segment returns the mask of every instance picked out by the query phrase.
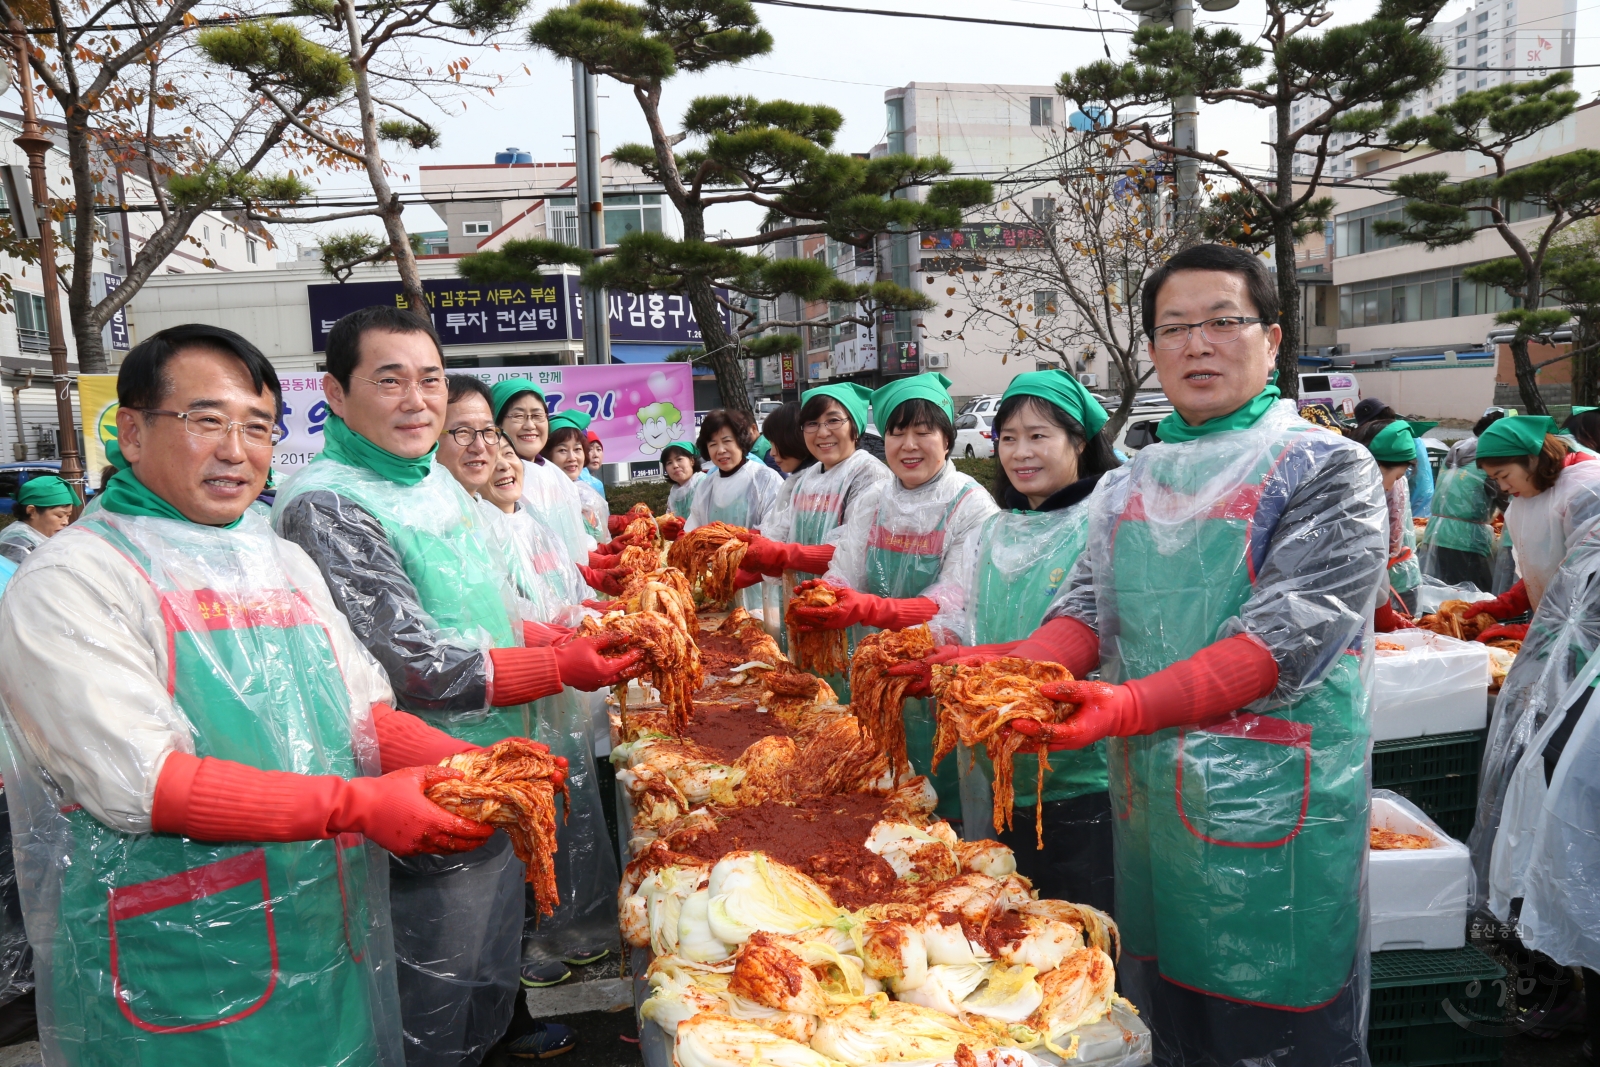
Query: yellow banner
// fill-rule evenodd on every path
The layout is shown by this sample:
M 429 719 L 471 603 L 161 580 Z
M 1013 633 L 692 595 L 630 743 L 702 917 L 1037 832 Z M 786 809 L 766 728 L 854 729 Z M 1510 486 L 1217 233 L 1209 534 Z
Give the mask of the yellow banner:
M 105 451 L 106 444 L 117 437 L 116 419 L 118 408 L 115 374 L 82 374 L 78 380 L 80 405 L 84 428 L 85 457 L 84 464 L 89 484 L 97 489 L 101 483 L 100 473 L 108 463 Z

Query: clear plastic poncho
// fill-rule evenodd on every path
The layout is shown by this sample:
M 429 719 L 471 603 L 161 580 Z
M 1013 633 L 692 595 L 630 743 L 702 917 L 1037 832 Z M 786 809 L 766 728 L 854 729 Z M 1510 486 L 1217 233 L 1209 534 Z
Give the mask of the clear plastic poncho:
M 1551 733 L 1558 728 L 1565 712 L 1589 687 L 1600 664 L 1600 587 L 1600 523 L 1583 530 L 1534 613 L 1525 638 L 1503 684 L 1491 716 L 1479 778 L 1477 814 L 1468 840 L 1477 877 L 1477 903 L 1486 903 L 1503 916 L 1512 898 L 1521 895 L 1534 840 L 1533 825 L 1552 813 L 1540 810 L 1544 783 L 1543 753 Z M 1563 754 L 1564 763 L 1579 755 L 1570 741 Z M 1566 787 L 1584 788 L 1569 774 Z
M 572 482 L 577 492 L 582 519 L 586 534 L 600 544 L 608 543 L 611 538 L 608 522 L 609 514 L 609 505 L 604 495 L 580 479 Z
M 0 659 L 29 669 L 0 672 L 0 702 L 7 739 L 5 776 L 23 904 L 35 956 L 40 1031 L 47 1063 L 227 1064 L 264 1061 L 359 1065 L 404 1063 L 389 910 L 387 853 L 358 836 L 288 843 L 210 843 L 150 831 L 150 807 L 163 760 L 173 751 L 234 760 L 264 769 L 353 777 L 380 773 L 371 705 L 392 698 L 384 676 L 350 633 L 312 562 L 251 511 L 232 530 L 100 510 L 41 547 L 0 606 Z
M 583 614 L 581 603 L 591 592 L 554 531 L 539 519 L 520 500 L 514 512 L 504 512 L 490 502 L 480 499 L 477 504 L 486 517 L 491 544 L 504 554 L 519 596 L 524 600 L 523 617 L 534 621 L 576 628 Z
M 1490 523 L 1495 505 L 1496 489 L 1476 463 L 1477 438 L 1469 436 L 1453 445 L 1443 461 L 1436 483 L 1429 521 L 1420 553 L 1423 572 L 1438 577 L 1437 567 L 1432 561 L 1432 549 L 1445 548 L 1489 557 L 1493 551 L 1493 529 Z
M 49 539 L 26 522 L 18 520 L 7 525 L 0 533 L 0 555 L 18 564 L 22 563 L 30 553 L 45 544 Z
M 827 470 L 817 463 L 800 470 L 783 483 L 783 492 L 772 513 L 762 525 L 762 535 L 777 542 L 793 542 L 812 545 L 837 543 L 850 516 L 861 510 L 873 508 L 884 489 L 893 479 L 893 474 L 882 462 L 864 450 L 858 449 L 848 457 Z
M 782 476 L 754 457 L 747 456 L 745 462 L 731 474 L 725 475 L 715 468 L 698 483 L 690 515 L 684 526 L 685 533 L 713 522 L 723 522 L 753 530 L 759 529 L 772 512 L 779 490 L 783 484 Z M 762 609 L 762 586 L 758 583 L 736 595 L 732 604 L 756 613 Z
M 1517 569 L 1524 581 L 1531 605 L 1537 608 L 1546 588 L 1560 567 L 1578 532 L 1600 516 L 1600 461 L 1586 460 L 1564 467 L 1554 487 L 1533 497 L 1512 499 L 1505 511 L 1505 528 L 1514 547 Z
M 682 519 L 689 520 L 695 494 L 698 486 L 707 475 L 703 471 L 697 470 L 683 484 L 673 484 L 668 493 L 667 507 L 670 512 Z
M 574 483 L 558 467 L 542 459 L 523 462 L 524 473 L 522 502 L 547 526 L 557 534 L 574 563 L 587 565 L 589 552 L 598 544 L 585 529 L 579 497 Z
M 1155 673 L 1224 638 L 1245 633 L 1269 649 L 1279 668 L 1278 685 L 1267 697 L 1206 728 L 1169 728 L 1147 736 L 1109 739 L 1108 757 L 1116 843 L 1117 910 L 1124 948 L 1119 977 L 1157 1036 L 1158 1056 L 1184 1056 L 1183 1062 L 1214 1062 L 1207 1050 L 1180 1050 L 1187 1027 L 1159 1009 L 1157 976 L 1216 996 L 1291 1009 L 1320 1008 L 1327 1063 L 1361 1056 L 1367 1023 L 1368 661 L 1364 644 L 1375 602 L 1385 586 L 1388 526 L 1379 467 L 1365 448 L 1300 420 L 1291 401 L 1276 401 L 1256 419 L 1188 441 L 1147 446 L 1128 465 L 1104 476 L 1091 498 L 1088 544 L 1048 616 L 1070 615 L 1099 631 L 1102 677 L 1114 683 Z M 1258 1063 L 1275 1063 L 1270 1049 L 1260 1049 Z

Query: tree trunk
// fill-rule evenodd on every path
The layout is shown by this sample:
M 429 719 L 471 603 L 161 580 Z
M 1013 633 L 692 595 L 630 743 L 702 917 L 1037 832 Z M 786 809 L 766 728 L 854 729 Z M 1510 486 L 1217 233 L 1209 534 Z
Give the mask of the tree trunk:
M 715 373 L 723 407 L 755 414 L 748 396 L 743 359 L 739 357 L 738 339 L 723 323 L 719 304 L 709 281 L 699 278 L 688 278 L 685 283 L 685 290 L 701 330 L 703 346 L 707 354 L 707 361 Z
M 1295 144 L 1283 134 L 1291 129 L 1290 94 L 1286 73 L 1280 70 L 1276 111 L 1277 117 L 1278 142 L 1274 146 L 1276 179 L 1273 195 L 1278 210 L 1273 215 L 1274 254 L 1282 334 L 1276 360 L 1278 375 L 1277 386 L 1284 397 L 1299 400 L 1298 363 L 1301 343 L 1299 290 L 1296 273 L 1296 259 L 1292 205 L 1295 197 L 1293 167 Z
M 1537 373 L 1532 364 L 1528 349 L 1529 343 L 1527 338 L 1515 337 L 1510 344 L 1517 382 L 1524 409 L 1523 414 L 1538 415 L 1547 415 L 1548 411 L 1540 392 L 1537 380 Z
M 361 120 L 363 143 L 363 160 L 376 199 L 407 304 L 423 321 L 431 321 L 431 314 L 427 304 L 412 247 L 402 219 L 403 206 L 391 189 L 384 170 L 375 106 L 362 53 L 363 49 L 355 0 L 345 0 L 342 5 L 349 38 L 350 56 Z
M 66 134 L 70 169 L 75 193 L 73 209 L 73 267 L 67 293 L 68 318 L 74 338 L 79 373 L 104 374 L 110 369 L 102 342 L 101 323 L 93 322 L 89 313 L 92 307 L 91 288 L 94 259 L 94 181 L 90 161 L 89 128 L 82 108 L 67 108 Z M 51 225 L 49 218 L 41 218 L 41 225 Z
M 1590 349 L 1574 357 L 1571 362 L 1572 401 L 1573 405 L 1596 406 L 1596 397 L 1600 395 L 1600 352 L 1590 347 L 1600 340 L 1600 323 L 1581 315 L 1574 318 L 1572 346 L 1576 349 Z

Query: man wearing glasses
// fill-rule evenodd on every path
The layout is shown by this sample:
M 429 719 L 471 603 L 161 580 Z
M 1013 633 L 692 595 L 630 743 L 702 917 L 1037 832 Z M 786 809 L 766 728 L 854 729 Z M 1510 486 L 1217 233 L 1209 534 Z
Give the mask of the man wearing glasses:
M 1271 383 L 1280 336 L 1275 282 L 1259 259 L 1235 248 L 1204 244 L 1181 252 L 1151 276 L 1142 294 L 1149 355 L 1175 412 L 1158 425 L 1159 442 L 1102 480 L 1090 499 L 1089 542 L 1039 630 L 1012 654 L 1062 663 L 1080 680 L 1098 666 L 1102 679 L 1046 686 L 1048 695 L 1080 707 L 1061 725 L 1013 724 L 1055 748 L 1080 748 L 1107 737 L 1116 852 L 1116 915 L 1124 942 L 1119 977 L 1153 1030 L 1157 1064 L 1336 1064 L 1364 1062 L 1368 710 L 1360 657 L 1386 566 L 1387 520 L 1379 470 L 1364 448 L 1304 421 Z
M 590 691 L 622 681 L 639 668 L 636 652 L 609 659 L 599 638 L 573 638 L 557 646 L 531 647 L 522 619 L 513 615 L 509 576 L 483 537 L 486 518 L 435 455 L 445 423 L 448 387 L 437 337 L 428 323 L 400 309 L 378 306 L 347 314 L 330 331 L 324 389 L 330 411 L 324 450 L 278 492 L 272 516 L 279 534 L 304 548 L 316 563 L 355 634 L 386 672 L 400 705 L 451 737 L 432 757 L 536 733 L 531 703 L 569 686 Z M 462 855 L 391 862 L 390 889 L 408 1067 L 475 1065 L 507 1029 L 519 983 L 524 871 L 502 832 L 482 848 Z
M 282 404 L 277 374 L 258 349 L 230 330 L 192 324 L 162 331 L 132 349 L 118 372 L 120 468 L 83 518 L 34 552 L 12 581 L 0 612 L 0 694 L 11 755 L 4 773 L 16 834 L 19 883 L 34 951 L 46 1059 L 76 1064 L 260 1062 L 265 1048 L 282 1063 L 384 1063 L 402 1051 L 381 847 L 396 855 L 472 852 L 490 837 L 489 827 L 453 816 L 426 798 L 428 784 L 457 774 L 429 764 L 442 735 L 393 707 L 389 683 L 352 633 L 312 561 L 249 507 L 266 483 Z

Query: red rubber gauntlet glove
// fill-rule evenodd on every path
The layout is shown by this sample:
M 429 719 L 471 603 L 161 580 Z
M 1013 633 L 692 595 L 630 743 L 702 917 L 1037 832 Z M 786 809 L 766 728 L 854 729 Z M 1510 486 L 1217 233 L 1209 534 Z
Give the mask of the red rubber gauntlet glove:
M 1014 647 L 1010 655 L 1041 662 L 1053 662 L 1062 665 L 1076 678 L 1082 678 L 1097 668 L 1100 662 L 1099 640 L 1096 632 L 1079 620 L 1064 616 L 1046 621 L 1025 640 Z
M 507 707 L 526 703 L 561 692 L 563 687 L 554 649 L 546 647 L 509 647 L 489 649 L 493 673 L 490 686 L 489 703 L 496 707 Z
M 1009 643 L 972 646 L 949 645 L 939 646 L 934 652 L 922 659 L 894 665 L 886 672 L 890 676 L 910 679 L 905 690 L 907 695 L 915 697 L 931 697 L 932 665 L 952 664 L 962 666 L 978 666 L 1009 654 L 1020 642 Z
M 394 709 L 386 704 L 378 703 L 371 706 L 378 743 L 381 772 L 386 774 L 409 767 L 436 765 L 450 756 L 474 750 L 478 747 L 454 737 L 414 715 Z
M 669 515 L 658 518 L 657 525 L 663 539 L 669 542 L 675 541 L 681 536 L 686 521 L 675 515 Z
M 597 569 L 592 567 L 580 564 L 578 568 L 585 583 L 595 590 L 614 596 L 621 596 L 623 592 L 620 576 L 614 571 Z
M 742 539 L 747 541 L 747 548 L 740 565 L 742 569 L 754 571 L 769 577 L 781 577 L 785 570 L 796 570 L 817 574 L 825 573 L 834 553 L 834 546 L 828 545 L 813 546 L 772 541 L 759 535 L 746 533 Z
M 552 624 L 546 624 L 524 620 L 523 624 L 524 644 L 528 647 L 548 647 L 560 643 L 573 636 L 575 631 L 570 628 Z
M 1045 684 L 1039 689 L 1048 699 L 1079 704 L 1079 709 L 1065 723 L 1042 725 L 1032 720 L 1014 720 L 1011 725 L 1021 733 L 1046 740 L 1051 749 L 1080 749 L 1109 736 L 1145 735 L 1174 726 L 1202 726 L 1215 722 L 1271 692 L 1278 680 L 1278 666 L 1269 651 L 1253 637 L 1241 634 L 1215 643 L 1159 672 L 1121 685 L 1084 681 Z
M 608 515 L 607 524 L 608 531 L 613 538 L 625 531 L 628 520 L 625 515 Z
M 1488 628 L 1475 639 L 1479 642 L 1486 643 L 1499 639 L 1515 640 L 1520 641 L 1525 640 L 1528 629 L 1528 624 L 1503 624 Z
M 627 639 L 621 634 L 602 634 L 593 636 L 577 637 L 552 649 L 555 656 L 561 683 L 583 691 L 593 691 L 619 684 L 639 674 L 643 670 L 642 653 L 634 651 L 612 656 L 607 654 Z
M 1397 630 L 1415 628 L 1414 622 L 1404 612 L 1397 610 L 1390 604 L 1384 603 L 1377 607 L 1374 614 L 1374 623 L 1376 631 L 1380 633 L 1389 633 Z
M 796 606 L 791 610 L 803 629 L 826 630 L 847 628 L 852 625 L 863 624 L 886 630 L 897 630 L 927 622 L 937 614 L 937 604 L 928 598 L 884 598 L 843 587 L 832 586 L 839 602 L 826 607 Z
M 608 551 L 614 542 L 593 549 L 588 553 L 587 566 L 596 570 L 607 570 L 615 567 L 619 560 L 624 546 L 618 546 L 616 551 Z
M 297 841 L 327 839 L 342 833 L 360 833 L 396 855 L 462 852 L 481 847 L 492 835 L 493 827 L 456 816 L 429 800 L 423 793 L 434 782 L 462 777 L 459 771 L 438 767 L 410 767 L 375 778 L 346 779 L 262 770 L 237 762 L 169 753 L 157 781 L 151 816 L 152 830 L 207 841 Z
M 1499 620 L 1515 617 L 1530 611 L 1530 603 L 1524 582 L 1520 580 L 1503 594 L 1493 600 L 1474 603 L 1462 614 L 1464 619 L 1487 613 Z

